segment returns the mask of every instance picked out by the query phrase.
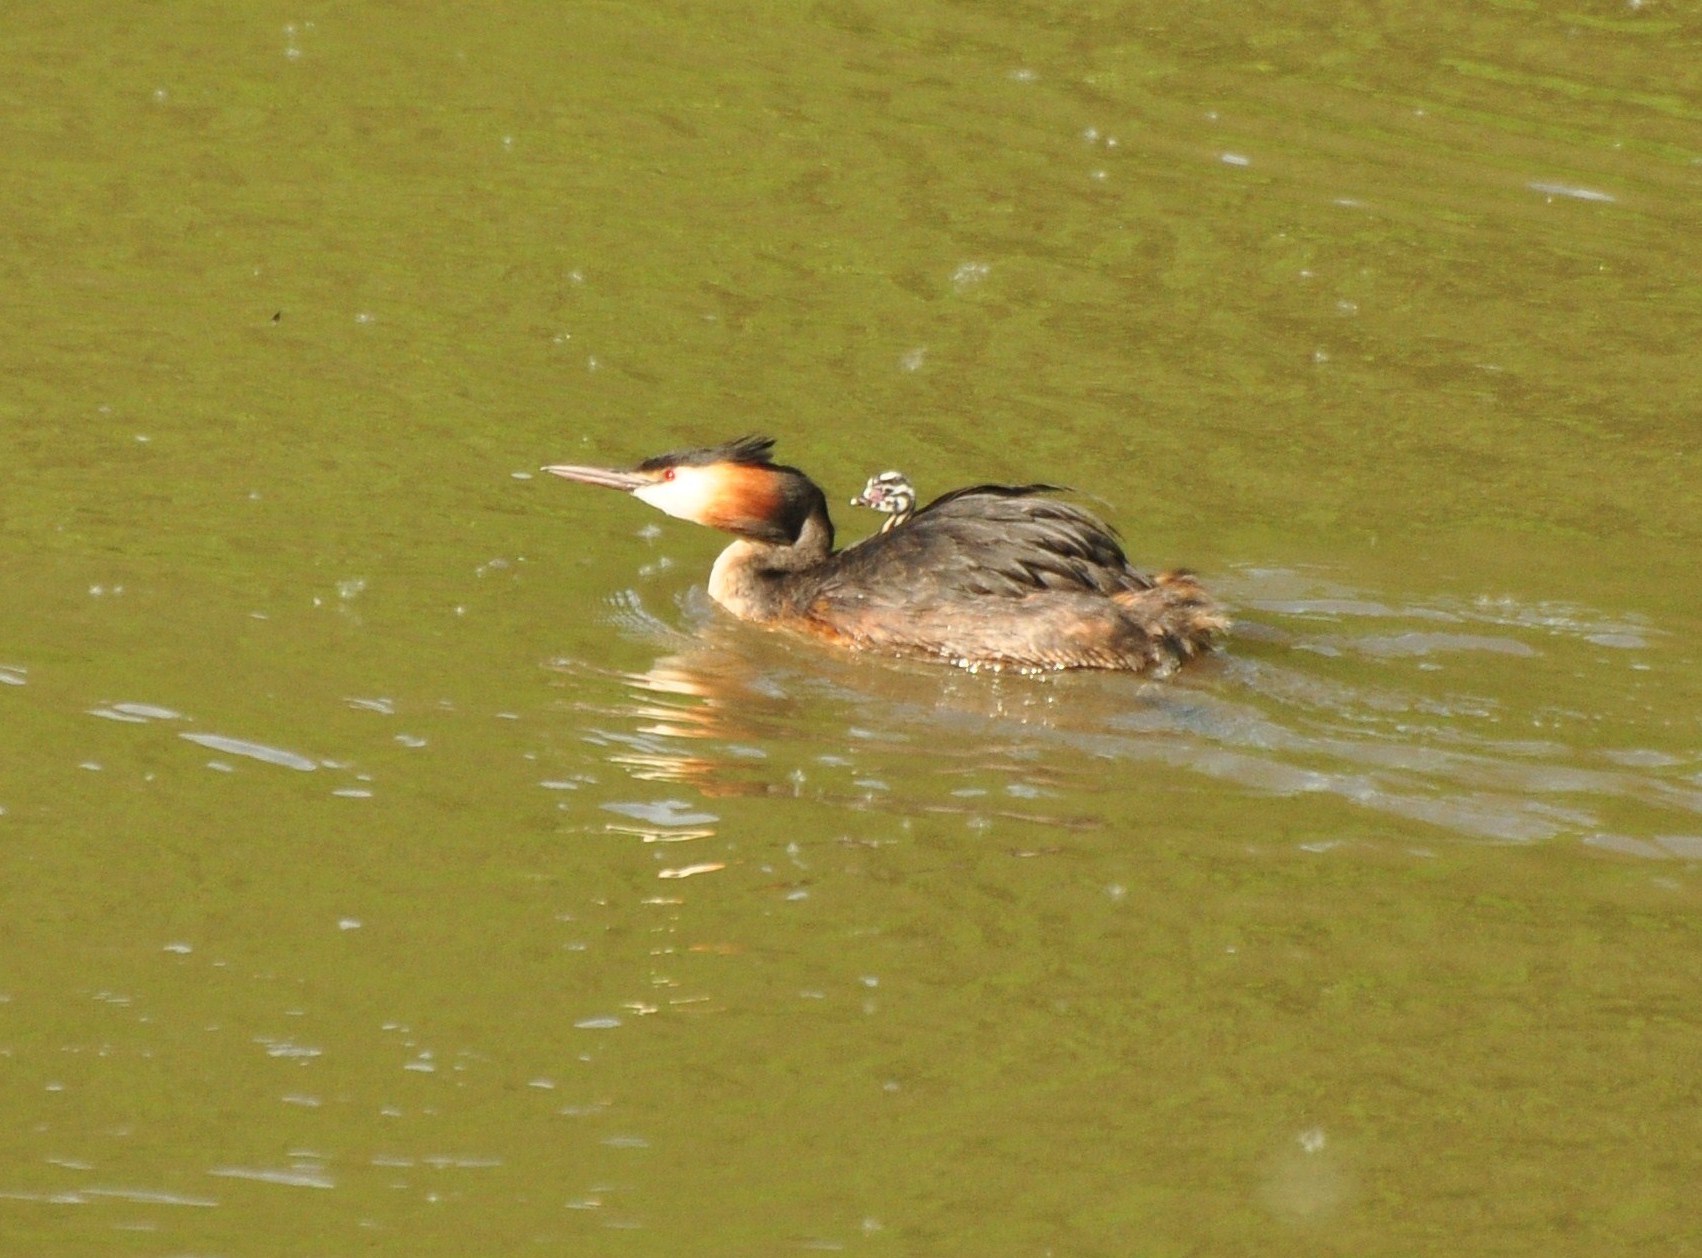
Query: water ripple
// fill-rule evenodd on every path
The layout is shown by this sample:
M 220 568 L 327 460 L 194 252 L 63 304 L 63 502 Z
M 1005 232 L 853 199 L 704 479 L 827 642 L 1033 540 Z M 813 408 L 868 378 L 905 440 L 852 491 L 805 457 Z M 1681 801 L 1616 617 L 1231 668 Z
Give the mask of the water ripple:
M 265 1168 L 226 1166 L 212 1168 L 207 1173 L 212 1176 L 287 1186 L 320 1189 L 333 1189 L 336 1181 L 321 1167 Z
M 1285 797 L 1322 794 L 1478 841 L 1528 843 L 1567 839 L 1644 857 L 1698 859 L 1702 759 L 1684 738 L 1661 746 L 1647 720 L 1649 698 L 1626 684 L 1626 650 L 1635 670 L 1668 648 L 1673 636 L 1639 617 L 1572 605 L 1497 598 L 1392 599 L 1311 573 L 1251 569 L 1223 582 L 1243 625 L 1224 656 L 1166 684 L 1107 674 L 971 679 L 923 666 L 820 652 L 753 631 L 731 639 L 706 626 L 695 650 L 661 656 L 649 673 L 632 677 L 626 715 L 638 733 L 598 727 L 587 737 L 636 779 L 686 781 L 721 792 L 714 778 L 764 773 L 762 762 L 703 746 L 708 739 L 730 748 L 766 717 L 771 734 L 808 741 L 784 716 L 812 691 L 840 705 L 818 763 L 843 766 L 849 781 L 881 778 L 891 790 L 859 796 L 858 807 L 915 808 L 939 759 L 981 750 L 983 763 L 1034 761 L 1053 774 L 1116 763 L 1168 765 L 1256 793 Z M 604 805 L 659 828 L 699 822 L 688 803 Z M 677 697 L 668 722 L 656 722 L 658 692 Z M 894 753 L 922 775 L 906 780 Z
M 318 762 L 292 752 L 257 742 L 208 733 L 184 732 L 179 737 L 210 749 L 257 760 L 298 771 L 313 771 L 319 768 Z

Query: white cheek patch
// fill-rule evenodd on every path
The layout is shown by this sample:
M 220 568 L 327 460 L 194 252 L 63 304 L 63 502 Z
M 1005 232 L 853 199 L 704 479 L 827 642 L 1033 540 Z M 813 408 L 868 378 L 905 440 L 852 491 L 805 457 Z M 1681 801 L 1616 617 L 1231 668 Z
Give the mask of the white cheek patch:
M 684 466 L 675 468 L 674 479 L 645 485 L 633 491 L 635 497 L 672 516 L 696 522 L 705 521 L 716 496 L 718 486 L 716 477 L 706 469 Z

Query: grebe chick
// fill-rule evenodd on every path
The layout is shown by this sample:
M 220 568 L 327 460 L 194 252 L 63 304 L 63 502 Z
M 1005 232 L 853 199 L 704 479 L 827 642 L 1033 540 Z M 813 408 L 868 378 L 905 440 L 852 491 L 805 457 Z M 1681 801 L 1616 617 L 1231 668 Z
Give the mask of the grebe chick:
M 671 515 L 734 534 L 709 573 L 708 593 L 733 615 L 760 624 L 793 629 L 848 648 L 948 662 L 969 669 L 1034 671 L 1085 668 L 1166 672 L 1209 649 L 1230 623 L 1190 573 L 1175 570 L 1151 578 L 1131 567 L 1112 529 L 1084 509 L 1045 495 L 1053 486 L 977 485 L 944 494 L 897 526 L 837 552 L 824 494 L 801 470 L 772 461 L 772 439 L 748 437 L 717 446 L 656 455 L 629 471 L 571 465 L 549 465 L 542 470 L 574 481 L 622 490 Z
M 865 507 L 888 514 L 879 531 L 885 533 L 906 522 L 915 510 L 917 499 L 916 491 L 904 473 L 891 469 L 869 478 L 862 492 L 850 500 L 850 505 Z

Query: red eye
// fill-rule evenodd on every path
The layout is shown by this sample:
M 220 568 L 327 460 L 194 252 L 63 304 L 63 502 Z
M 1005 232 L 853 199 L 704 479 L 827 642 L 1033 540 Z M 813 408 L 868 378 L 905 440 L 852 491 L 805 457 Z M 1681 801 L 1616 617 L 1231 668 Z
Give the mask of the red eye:
M 663 471 L 662 480 L 667 481 L 674 481 L 676 474 L 675 469 L 668 468 Z

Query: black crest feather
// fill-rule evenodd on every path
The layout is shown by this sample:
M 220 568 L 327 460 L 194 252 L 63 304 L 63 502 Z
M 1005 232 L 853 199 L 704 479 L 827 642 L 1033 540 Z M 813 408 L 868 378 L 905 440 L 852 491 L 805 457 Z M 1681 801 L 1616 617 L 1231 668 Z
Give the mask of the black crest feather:
M 720 463 L 730 463 L 746 465 L 771 465 L 774 438 L 757 435 L 749 435 L 715 446 L 670 452 L 648 458 L 638 465 L 637 470 L 645 472 L 659 471 L 669 467 L 710 465 Z

